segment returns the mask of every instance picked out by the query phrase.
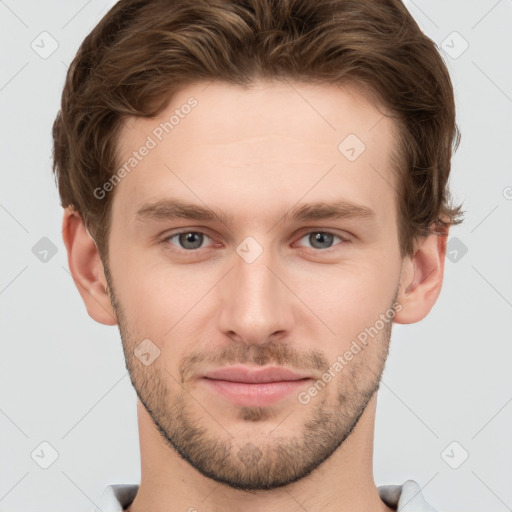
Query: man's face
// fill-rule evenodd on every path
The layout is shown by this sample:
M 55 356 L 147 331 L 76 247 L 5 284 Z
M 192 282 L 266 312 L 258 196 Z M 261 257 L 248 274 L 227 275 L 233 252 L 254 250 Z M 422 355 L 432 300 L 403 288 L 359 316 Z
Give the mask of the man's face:
M 132 382 L 145 409 L 167 441 L 202 474 L 237 488 L 267 489 L 290 483 L 308 474 L 334 452 L 349 435 L 378 387 L 387 354 L 390 334 L 392 309 L 399 285 L 401 267 L 396 212 L 396 180 L 391 161 L 391 150 L 395 140 L 394 124 L 356 92 L 341 87 L 263 82 L 249 89 L 218 83 L 191 85 L 173 97 L 171 104 L 157 119 L 128 119 L 120 136 L 121 166 L 137 151 L 137 163 L 115 188 L 110 239 L 108 279 Z M 227 366 L 252 371 L 272 367 L 286 368 L 296 373 L 293 383 L 234 383 L 242 378 L 211 373 Z M 218 213 L 223 219 L 170 217 L 171 208 L 156 210 L 150 205 L 175 200 Z M 343 203 L 338 216 L 310 215 L 317 203 Z M 168 121 L 178 108 L 167 134 L 160 124 Z M 183 107 L 191 96 L 198 102 L 191 108 Z

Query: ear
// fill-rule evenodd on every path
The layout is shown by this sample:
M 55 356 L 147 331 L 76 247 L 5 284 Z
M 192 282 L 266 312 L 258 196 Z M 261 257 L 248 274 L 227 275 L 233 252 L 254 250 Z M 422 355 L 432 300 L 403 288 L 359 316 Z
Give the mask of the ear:
M 440 293 L 443 280 L 447 238 L 449 227 L 442 225 L 435 228 L 438 234 L 431 234 L 419 238 L 415 243 L 413 255 L 404 258 L 397 301 L 401 305 L 401 309 L 396 311 L 394 322 L 403 324 L 414 323 L 419 321 L 426 317 L 434 305 Z
M 99 323 L 107 325 L 117 325 L 117 319 L 106 290 L 108 284 L 105 277 L 103 265 L 96 244 L 86 228 L 81 216 L 71 207 L 67 207 L 64 213 L 62 228 L 63 238 L 68 253 L 68 264 L 72 277 L 85 304 L 88 314 Z

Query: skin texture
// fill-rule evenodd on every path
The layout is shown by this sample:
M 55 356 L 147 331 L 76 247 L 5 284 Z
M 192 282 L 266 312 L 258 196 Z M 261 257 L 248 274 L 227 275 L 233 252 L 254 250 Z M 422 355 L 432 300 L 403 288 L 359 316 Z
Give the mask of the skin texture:
M 259 82 L 249 89 L 215 82 L 193 84 L 178 92 L 158 119 L 127 119 L 120 137 L 120 155 L 124 163 L 175 110 L 193 96 L 198 104 L 156 144 L 114 190 L 108 269 L 104 267 L 94 242 L 77 213 L 67 208 L 62 223 L 70 270 L 90 316 L 100 323 L 119 326 L 128 370 L 137 393 L 142 470 L 141 485 L 130 512 L 194 510 L 293 511 L 302 506 L 310 512 L 390 510 L 380 499 L 372 475 L 374 421 L 378 386 L 388 352 L 392 322 L 387 322 L 308 403 L 300 403 L 297 391 L 266 407 L 238 406 L 211 389 L 202 378 L 206 371 L 241 363 L 254 368 L 272 365 L 300 371 L 310 378 L 299 391 L 308 391 L 367 328 L 373 327 L 386 311 L 398 323 L 415 323 L 427 315 L 439 295 L 443 276 L 447 231 L 418 240 L 412 257 L 400 258 L 396 204 L 396 175 L 390 158 L 396 137 L 394 121 L 354 88 L 279 82 Z M 188 219 L 140 219 L 135 213 L 146 204 L 162 199 L 178 199 L 225 214 L 225 221 Z M 302 220 L 283 215 L 294 207 L 317 202 L 345 201 L 373 210 L 373 216 Z M 356 134 L 366 149 L 352 162 L 337 147 L 350 134 Z M 136 355 L 142 341 L 151 339 L 150 352 L 159 356 L 146 366 Z M 262 253 L 250 263 L 241 256 L 240 247 Z M 191 238 L 172 236 L 181 231 L 199 233 Z M 319 239 L 314 237 L 318 232 L 336 235 Z

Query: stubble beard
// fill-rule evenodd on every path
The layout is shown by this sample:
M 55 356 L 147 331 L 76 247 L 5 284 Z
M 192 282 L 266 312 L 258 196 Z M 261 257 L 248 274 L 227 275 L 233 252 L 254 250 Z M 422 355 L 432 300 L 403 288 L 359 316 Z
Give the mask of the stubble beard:
M 190 387 L 190 380 L 181 382 L 164 368 L 159 359 L 149 366 L 145 366 L 134 356 L 134 350 L 140 341 L 128 324 L 122 308 L 113 291 L 111 280 L 107 274 L 112 305 L 116 313 L 129 375 L 138 397 L 166 444 L 204 476 L 233 488 L 253 491 L 273 489 L 293 483 L 309 475 L 336 451 L 352 433 L 371 399 L 378 390 L 389 348 L 392 322 L 388 322 L 379 334 L 344 367 L 337 377 L 305 405 L 298 403 L 294 406 L 303 418 L 305 407 L 308 412 L 307 418 L 292 429 L 293 435 L 280 435 L 279 426 L 267 436 L 246 436 L 242 439 L 234 437 L 222 424 L 223 418 L 207 412 L 208 404 L 201 404 L 194 396 L 194 389 Z M 261 364 L 272 363 L 282 364 L 283 352 L 294 349 L 272 341 L 264 345 L 236 346 L 231 352 L 242 356 L 237 362 Z M 275 409 L 267 407 L 240 407 L 237 420 L 245 425 L 252 424 L 258 433 L 258 426 L 270 418 L 276 419 Z M 290 412 L 282 411 L 279 415 L 293 418 L 295 409 Z M 196 354 L 187 361 L 198 359 Z M 183 377 L 184 369 L 181 365 L 180 372 Z M 337 391 L 332 397 L 333 385 Z M 322 360 L 323 367 L 328 361 Z

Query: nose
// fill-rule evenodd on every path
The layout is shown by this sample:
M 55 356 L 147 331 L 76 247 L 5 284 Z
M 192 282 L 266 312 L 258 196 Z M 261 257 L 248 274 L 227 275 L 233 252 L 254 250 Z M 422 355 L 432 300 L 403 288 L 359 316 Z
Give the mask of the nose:
M 297 302 L 293 294 L 286 286 L 287 276 L 282 266 L 278 265 L 270 250 L 265 250 L 256 260 L 249 263 L 237 254 L 232 255 L 234 267 L 225 278 L 219 291 L 220 297 L 219 329 L 225 335 L 236 341 L 248 344 L 265 344 L 273 338 L 280 338 L 288 336 L 296 319 L 293 309 L 297 307 Z

